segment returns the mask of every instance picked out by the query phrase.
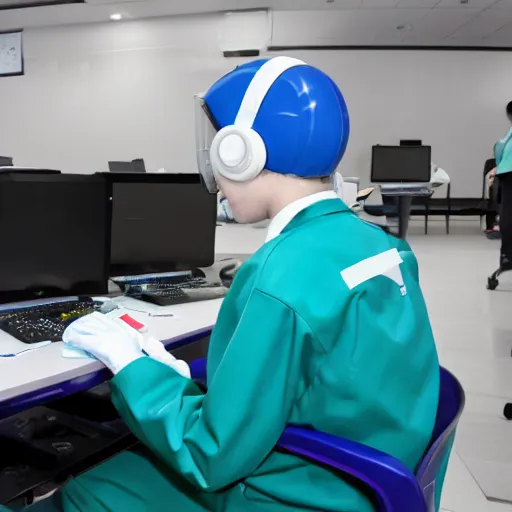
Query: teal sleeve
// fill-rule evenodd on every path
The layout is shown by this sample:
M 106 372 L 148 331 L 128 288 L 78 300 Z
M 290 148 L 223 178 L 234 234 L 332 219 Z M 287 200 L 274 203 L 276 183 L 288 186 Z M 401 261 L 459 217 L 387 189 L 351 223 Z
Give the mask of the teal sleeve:
M 503 154 L 505 145 L 504 143 L 500 141 L 495 144 L 494 149 L 494 156 L 496 161 L 496 165 L 500 164 L 503 157 Z
M 165 462 L 195 485 L 207 491 L 222 489 L 250 475 L 273 449 L 285 427 L 296 397 L 302 341 L 308 336 L 308 326 L 295 312 L 276 299 L 257 290 L 252 293 L 239 323 L 211 382 L 207 393 L 203 395 L 192 381 L 181 376 L 172 369 L 149 358 L 144 358 L 134 362 L 118 374 L 112 381 L 113 400 L 120 413 L 136 436 Z

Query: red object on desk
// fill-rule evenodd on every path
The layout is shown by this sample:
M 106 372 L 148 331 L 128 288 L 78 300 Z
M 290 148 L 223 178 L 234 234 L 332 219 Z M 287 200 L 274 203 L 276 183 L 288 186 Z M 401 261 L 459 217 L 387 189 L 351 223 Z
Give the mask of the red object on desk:
M 129 325 L 131 327 L 139 331 L 143 330 L 145 328 L 144 324 L 141 323 L 136 320 L 129 315 L 125 314 L 119 317 L 119 318 Z

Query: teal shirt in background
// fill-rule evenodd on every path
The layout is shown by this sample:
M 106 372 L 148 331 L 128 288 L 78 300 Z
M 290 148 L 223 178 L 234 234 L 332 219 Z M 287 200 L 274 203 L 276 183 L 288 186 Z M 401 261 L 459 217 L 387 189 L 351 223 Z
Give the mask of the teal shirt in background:
M 146 357 L 133 362 L 112 380 L 113 400 L 123 418 L 147 449 L 121 454 L 69 483 L 61 494 L 63 511 L 95 511 L 258 512 L 327 511 L 336 512 L 374 512 L 375 508 L 362 491 L 334 473 L 297 457 L 273 450 L 287 424 L 310 425 L 319 430 L 368 445 L 397 457 L 413 471 L 431 439 L 438 404 L 440 373 L 434 340 L 419 283 L 417 261 L 407 244 L 360 220 L 338 198 L 317 202 L 298 213 L 278 236 L 268 242 L 241 267 L 223 304 L 210 343 L 208 362 L 208 391 L 205 395 L 194 383 L 163 364 Z M 340 272 L 369 258 L 394 249 L 400 254 L 401 285 L 385 275 L 377 275 L 350 289 Z
M 496 174 L 501 175 L 507 173 L 512 172 L 512 127 L 508 132 L 506 136 L 495 144 L 494 148 L 494 152 L 497 166 L 497 170 Z

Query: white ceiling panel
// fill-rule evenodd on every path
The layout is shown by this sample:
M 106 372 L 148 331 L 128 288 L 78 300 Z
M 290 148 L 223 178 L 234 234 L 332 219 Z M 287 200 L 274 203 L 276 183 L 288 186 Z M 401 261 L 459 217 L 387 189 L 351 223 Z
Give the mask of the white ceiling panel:
M 426 14 L 430 10 L 414 9 L 362 9 L 360 10 L 324 12 L 284 11 L 276 11 L 273 16 L 273 30 L 272 45 L 277 46 L 347 45 L 371 45 L 377 38 L 399 38 L 403 37 L 397 29 L 398 26 L 411 24 Z
M 413 29 L 411 36 L 418 38 L 434 38 L 435 40 L 440 41 L 449 36 L 481 12 L 475 9 L 446 10 L 442 9 L 432 9 L 424 16 L 419 20 L 413 24 Z
M 362 0 L 361 9 L 371 9 L 375 8 L 379 9 L 392 8 L 396 8 L 400 0 Z
M 462 4 L 460 0 L 441 0 L 436 6 L 436 8 L 446 8 L 469 9 L 478 8 L 483 9 L 487 8 L 495 4 L 497 0 L 469 0 L 467 4 Z
M 86 3 L 90 5 L 99 5 L 114 4 L 119 3 L 119 0 L 86 0 Z M 142 0 L 123 0 L 123 3 L 132 2 L 139 2 Z
M 28 28 L 38 26 L 61 25 L 109 21 L 109 15 L 120 12 L 125 20 L 156 17 L 259 8 L 264 9 L 269 8 L 274 11 L 274 45 L 292 46 L 321 45 L 390 45 L 411 44 L 440 46 L 451 45 L 491 46 L 495 45 L 512 47 L 512 0 L 469 0 L 467 4 L 461 4 L 459 0 L 335 0 L 331 2 L 319 0 L 86 0 L 86 4 L 65 5 L 0 11 L 0 31 L 22 27 Z M 28 0 L 0 0 L 0 6 L 14 3 L 19 4 Z
M 345 10 L 360 9 L 363 0 L 336 0 L 331 3 L 324 0 L 269 0 L 263 3 L 268 7 L 283 10 Z M 209 1 L 210 5 L 216 2 Z M 242 7 L 233 7 L 233 9 L 238 8 L 244 8 Z M 234 1 L 233 4 L 237 4 L 239 2 Z M 190 4 L 193 0 L 189 0 Z
M 438 1 L 440 0 L 399 0 L 401 1 L 397 4 L 399 8 L 429 8 L 433 7 L 440 2 Z
M 508 9 L 512 8 L 512 0 L 497 0 L 492 6 L 491 8 L 494 9 Z
M 0 7 L 9 7 L 18 8 L 18 6 L 21 8 L 26 6 L 28 3 L 32 6 L 36 5 L 59 4 L 74 3 L 73 0 L 0 0 Z
M 493 34 L 485 39 L 485 44 L 492 46 L 508 46 L 512 47 L 512 24 L 509 23 L 504 27 L 497 31 Z
M 487 38 L 495 33 L 512 21 L 512 9 L 486 9 L 477 16 L 464 25 L 452 34 L 451 34 L 450 38 L 463 39 Z

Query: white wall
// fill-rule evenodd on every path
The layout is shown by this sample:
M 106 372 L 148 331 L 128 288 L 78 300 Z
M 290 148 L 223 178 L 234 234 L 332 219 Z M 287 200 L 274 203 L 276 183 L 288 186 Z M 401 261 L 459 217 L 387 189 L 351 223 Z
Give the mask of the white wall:
M 205 89 L 217 78 L 234 67 L 239 60 L 223 58 L 220 49 L 225 22 L 221 15 L 201 16 L 30 30 L 24 33 L 26 76 L 0 79 L 0 154 L 14 156 L 16 164 L 59 168 L 67 172 L 92 172 L 106 169 L 107 161 L 143 157 L 149 169 L 165 168 L 175 172 L 195 172 L 193 94 Z M 484 160 L 491 156 L 493 143 L 508 129 L 503 109 L 512 96 L 512 55 L 507 53 L 376 51 L 319 51 L 289 52 L 333 75 L 346 97 L 352 121 L 352 136 L 342 169 L 345 174 L 368 179 L 371 147 L 374 143 L 397 144 L 400 138 L 420 138 L 433 147 L 433 159 L 452 175 L 455 196 L 475 196 L 480 195 Z

